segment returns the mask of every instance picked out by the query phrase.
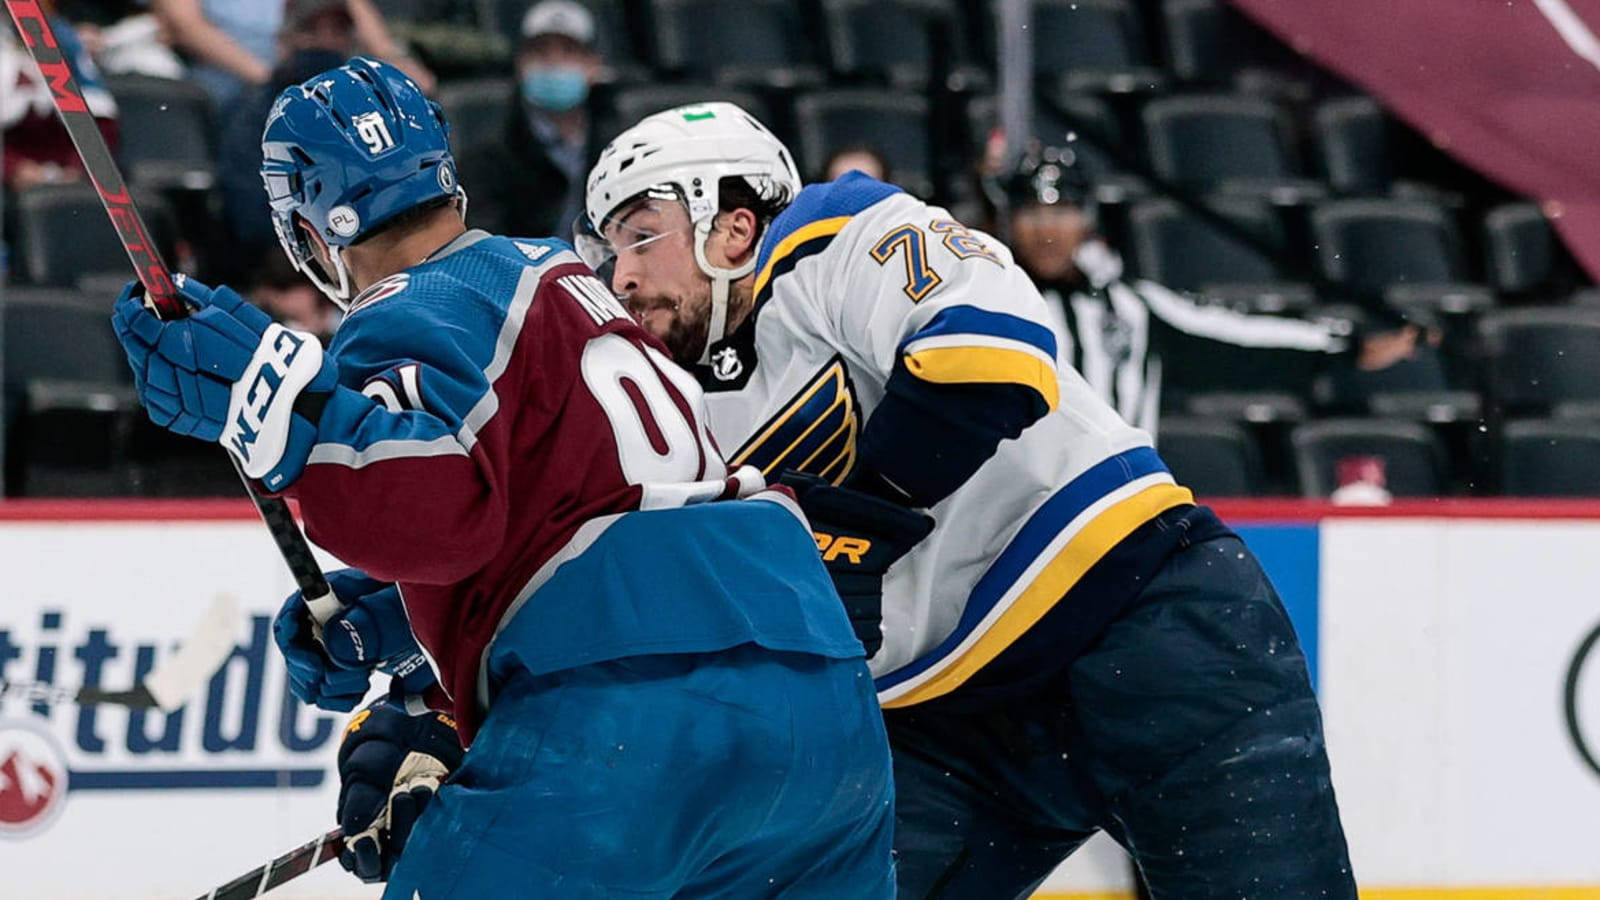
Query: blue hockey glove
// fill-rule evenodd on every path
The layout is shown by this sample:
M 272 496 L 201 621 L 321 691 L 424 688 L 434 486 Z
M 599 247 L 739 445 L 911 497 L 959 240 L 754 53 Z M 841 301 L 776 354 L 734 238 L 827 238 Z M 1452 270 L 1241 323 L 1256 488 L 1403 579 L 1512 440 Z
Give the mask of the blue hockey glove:
M 930 516 L 884 499 L 859 491 L 835 486 L 814 476 L 787 471 L 780 474 L 779 482 L 794 491 L 800 506 L 809 520 L 824 563 L 843 602 L 849 618 L 870 660 L 882 646 L 882 580 L 890 566 L 930 533 L 935 523 Z
M 353 709 L 367 693 L 371 673 L 375 668 L 400 678 L 407 694 L 419 695 L 436 680 L 413 636 L 396 585 L 374 579 L 355 569 L 341 569 L 326 574 L 330 586 L 342 604 L 342 609 L 323 626 L 321 643 L 317 640 L 311 617 L 298 590 L 285 601 L 273 624 L 274 638 L 284 656 L 292 693 L 301 701 L 325 709 L 344 712 Z
M 367 883 L 387 880 L 419 816 L 444 778 L 460 766 L 464 754 L 452 718 L 436 711 L 413 717 L 388 697 L 363 709 L 348 723 L 337 757 L 341 781 L 337 818 L 346 837 L 339 863 Z
M 130 281 L 115 305 L 112 325 L 127 355 L 140 398 L 154 423 L 177 433 L 220 443 L 239 460 L 245 473 L 275 491 L 288 487 L 302 473 L 315 438 L 322 399 L 337 386 L 337 369 L 314 336 L 286 329 L 226 286 L 213 289 L 180 275 L 173 281 L 194 314 L 182 319 L 164 322 L 144 306 L 140 283 Z

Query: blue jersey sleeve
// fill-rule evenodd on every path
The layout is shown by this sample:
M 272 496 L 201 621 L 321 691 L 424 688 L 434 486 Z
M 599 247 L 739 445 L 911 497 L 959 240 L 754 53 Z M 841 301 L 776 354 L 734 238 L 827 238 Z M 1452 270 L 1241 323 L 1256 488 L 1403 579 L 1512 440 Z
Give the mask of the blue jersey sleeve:
M 481 429 L 499 409 L 492 383 L 504 313 L 444 284 L 423 282 L 353 313 L 341 328 L 329 350 L 339 367 L 341 385 L 324 409 L 305 475 L 295 486 L 310 536 L 346 561 L 379 577 L 426 583 L 446 583 L 463 578 L 495 555 L 503 539 L 507 500 L 497 488 L 505 461 L 500 442 L 482 439 Z

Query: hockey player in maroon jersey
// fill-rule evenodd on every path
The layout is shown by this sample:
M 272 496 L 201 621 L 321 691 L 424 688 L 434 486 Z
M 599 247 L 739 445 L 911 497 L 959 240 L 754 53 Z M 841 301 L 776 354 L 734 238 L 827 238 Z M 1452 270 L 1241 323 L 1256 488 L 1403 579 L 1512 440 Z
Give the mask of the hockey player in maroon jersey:
M 183 284 L 193 316 L 164 323 L 143 308 L 132 285 L 119 300 L 114 321 L 153 419 L 175 431 L 222 443 L 263 486 L 298 498 L 310 537 L 360 570 L 330 577 L 346 606 L 317 639 L 297 598 L 275 624 L 301 698 L 350 709 L 392 636 L 414 637 L 431 658 L 467 754 L 409 830 L 406 826 L 433 782 L 400 780 L 391 798 L 382 788 L 421 757 L 450 757 L 439 745 L 439 719 L 380 704 L 352 721 L 342 753 L 341 824 L 355 837 L 343 861 L 366 879 L 389 879 L 388 897 L 892 897 L 892 798 L 888 751 L 864 657 L 798 511 L 749 469 L 729 470 L 705 429 L 701 393 L 561 241 L 509 239 L 465 229 L 443 115 L 395 68 L 359 58 L 283 92 L 266 122 L 263 175 L 284 251 L 349 313 L 325 355 L 312 338 L 275 326 L 228 289 Z

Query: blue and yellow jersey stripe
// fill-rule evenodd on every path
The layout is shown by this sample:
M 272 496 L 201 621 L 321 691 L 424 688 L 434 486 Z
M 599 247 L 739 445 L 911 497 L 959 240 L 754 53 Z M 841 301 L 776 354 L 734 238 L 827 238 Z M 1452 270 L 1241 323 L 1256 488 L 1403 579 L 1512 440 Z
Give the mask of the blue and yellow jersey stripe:
M 935 648 L 913 662 L 876 680 L 880 701 L 885 708 L 911 706 L 951 692 L 984 667 L 1044 617 L 1058 603 L 1075 603 L 1074 590 L 1092 568 L 1134 531 L 1164 511 L 1194 502 L 1190 491 L 1177 485 L 1152 447 L 1141 447 L 1114 455 L 1081 474 L 1046 500 L 1030 517 L 973 587 L 956 629 Z
M 1056 341 L 1050 329 L 1019 317 L 963 305 L 943 309 L 929 324 L 906 339 L 899 350 L 908 373 L 930 383 L 1016 384 L 1036 391 L 1053 412 L 1060 402 L 1056 368 Z
M 770 295 L 774 281 L 792 269 L 800 260 L 823 251 L 854 216 L 885 198 L 902 192 L 900 188 L 880 182 L 860 173 L 849 173 L 834 182 L 809 186 L 803 189 L 796 198 L 768 227 L 757 256 L 754 296 L 757 304 L 764 302 Z

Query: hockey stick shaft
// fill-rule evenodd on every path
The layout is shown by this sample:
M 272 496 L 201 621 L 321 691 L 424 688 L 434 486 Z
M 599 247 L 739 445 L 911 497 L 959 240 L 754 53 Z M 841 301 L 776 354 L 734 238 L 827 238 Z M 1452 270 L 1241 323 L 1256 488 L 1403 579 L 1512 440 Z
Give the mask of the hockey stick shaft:
M 343 833 L 337 828 L 264 864 L 201 896 L 196 900 L 247 900 L 258 897 L 283 884 L 338 856 L 342 845 Z
M 30 55 L 34 58 L 49 85 L 55 107 L 146 291 L 146 302 L 164 319 L 182 318 L 188 313 L 137 209 L 117 165 L 88 106 L 38 0 L 5 0 L 6 6 Z M 241 478 L 318 623 L 326 620 L 339 607 L 285 501 L 258 495 L 241 469 Z
M 146 709 L 154 708 L 159 705 L 148 689 L 141 684 L 128 691 L 113 691 L 91 686 L 75 688 L 40 682 L 17 682 L 0 680 L 0 698 L 16 698 L 29 702 L 41 702 L 49 704 L 70 704 L 83 705 L 106 704 Z

